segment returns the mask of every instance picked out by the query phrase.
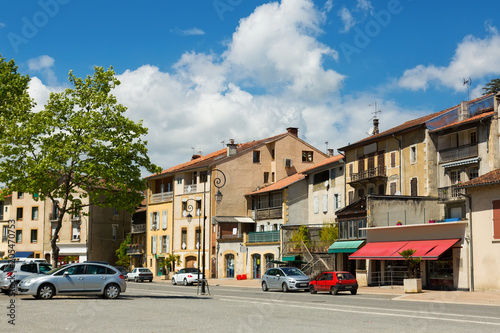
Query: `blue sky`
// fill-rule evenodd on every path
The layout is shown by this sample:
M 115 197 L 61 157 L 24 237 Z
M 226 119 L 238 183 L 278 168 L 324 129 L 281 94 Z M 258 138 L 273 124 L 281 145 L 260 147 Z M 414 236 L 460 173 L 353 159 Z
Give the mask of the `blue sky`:
M 127 115 L 134 120 L 142 120 L 149 129 L 148 146 L 152 160 L 164 168 L 189 160 L 193 152 L 206 154 L 222 147 L 230 139 L 245 142 L 285 132 L 286 127 L 299 127 L 299 136 L 320 149 L 341 147 L 366 137 L 371 125 L 375 101 L 382 112 L 379 116 L 382 131 L 414 118 L 450 107 L 468 98 L 463 78 L 472 78 L 471 99 L 480 96 L 485 83 L 500 76 L 500 43 L 498 15 L 500 3 L 493 1 L 460 2 L 412 0 L 369 1 L 299 0 L 264 1 L 257 0 L 111 1 L 42 0 L 38 1 L 4 1 L 0 19 L 0 54 L 7 59 L 14 58 L 21 72 L 31 76 L 30 93 L 42 109 L 51 91 L 59 91 L 67 87 L 68 70 L 73 70 L 78 77 L 92 74 L 94 66 L 113 67 L 122 84 L 115 92 L 119 102 L 128 107 Z

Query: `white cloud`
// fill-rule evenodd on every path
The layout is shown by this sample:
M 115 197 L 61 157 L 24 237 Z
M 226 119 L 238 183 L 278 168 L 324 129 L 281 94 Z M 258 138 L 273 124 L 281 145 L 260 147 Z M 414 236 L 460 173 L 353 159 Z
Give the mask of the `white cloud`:
M 6 26 L 6 24 L 2 22 L 0 22 L 0 28 L 5 28 Z
M 430 65 L 426 66 L 421 64 L 411 69 L 406 70 L 398 82 L 400 87 L 413 90 L 426 90 L 430 85 L 442 86 L 453 89 L 457 92 L 464 91 L 463 78 L 472 78 L 473 82 L 490 75 L 496 75 L 500 74 L 500 46 L 500 37 L 495 28 L 491 27 L 487 30 L 490 34 L 483 39 L 477 38 L 470 35 L 465 37 L 458 45 L 455 51 L 453 58 L 447 66 L 440 66 Z
M 345 7 L 343 7 L 339 10 L 338 14 L 341 19 L 343 23 L 344 27 L 341 31 L 342 32 L 348 32 L 351 28 L 355 26 L 356 22 L 356 21 L 349 10 Z
M 29 70 L 34 72 L 43 74 L 49 85 L 53 85 L 57 84 L 57 79 L 55 74 L 52 68 L 55 62 L 53 58 L 47 55 L 43 55 L 29 60 L 28 61 L 28 66 Z
M 205 33 L 204 31 L 198 28 L 194 27 L 194 28 L 184 30 L 177 28 L 176 28 L 172 30 L 171 31 L 177 34 L 185 36 L 204 35 Z
M 356 6 L 351 10 L 347 9 L 344 5 L 338 12 L 338 16 L 339 16 L 343 24 L 343 29 L 339 32 L 346 33 L 357 24 L 365 20 L 367 16 L 373 14 L 373 6 L 369 0 L 357 0 Z

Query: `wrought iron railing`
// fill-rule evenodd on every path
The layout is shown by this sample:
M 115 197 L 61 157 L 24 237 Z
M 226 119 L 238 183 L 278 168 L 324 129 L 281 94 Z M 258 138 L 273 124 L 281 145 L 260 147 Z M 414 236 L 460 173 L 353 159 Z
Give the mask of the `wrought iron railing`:
M 374 167 L 376 168 L 372 168 L 356 173 L 352 173 L 351 176 L 351 182 L 359 181 L 372 178 L 379 177 L 386 177 L 386 167 Z
M 139 254 L 143 254 L 144 252 L 144 245 L 142 244 L 129 244 L 127 250 L 127 255 Z
M 131 232 L 133 233 L 137 233 L 146 232 L 146 224 L 132 224 L 131 227 Z

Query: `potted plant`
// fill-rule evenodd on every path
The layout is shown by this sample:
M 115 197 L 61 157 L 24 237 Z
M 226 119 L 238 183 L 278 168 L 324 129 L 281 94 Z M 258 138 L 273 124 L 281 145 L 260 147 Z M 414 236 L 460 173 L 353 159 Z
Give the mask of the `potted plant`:
M 408 278 L 404 279 L 404 289 L 405 293 L 417 293 L 422 292 L 422 283 L 421 278 L 417 278 L 418 272 L 418 268 L 421 261 L 421 257 L 415 257 L 413 256 L 416 250 L 412 249 L 407 249 L 397 253 L 399 253 L 404 258 L 407 266 Z
M 175 265 L 177 264 L 181 264 L 180 256 L 179 255 L 175 255 L 170 253 L 165 258 L 160 264 L 160 266 L 162 269 L 162 274 L 164 269 L 164 274 L 162 275 L 162 279 L 168 279 L 169 277 L 169 273 L 175 269 Z

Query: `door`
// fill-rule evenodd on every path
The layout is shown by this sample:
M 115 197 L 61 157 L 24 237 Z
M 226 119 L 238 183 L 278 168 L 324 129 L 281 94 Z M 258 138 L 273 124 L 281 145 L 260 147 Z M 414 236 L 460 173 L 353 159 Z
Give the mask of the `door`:
M 84 288 L 83 286 L 85 292 L 96 291 L 102 290 L 103 286 L 105 285 L 106 281 L 111 275 L 106 275 L 106 267 L 97 265 L 88 265 L 86 271 L 84 275 Z
M 53 280 L 60 294 L 61 293 L 67 293 L 82 292 L 84 285 L 84 275 L 85 265 L 82 264 L 69 267 L 56 273 L 57 279 Z
M 226 275 L 227 278 L 234 278 L 234 255 L 232 254 L 227 254 L 225 257 Z
M 253 258 L 252 263 L 253 261 L 253 279 L 260 279 L 261 277 L 261 255 L 259 254 L 255 254 L 251 257 Z

